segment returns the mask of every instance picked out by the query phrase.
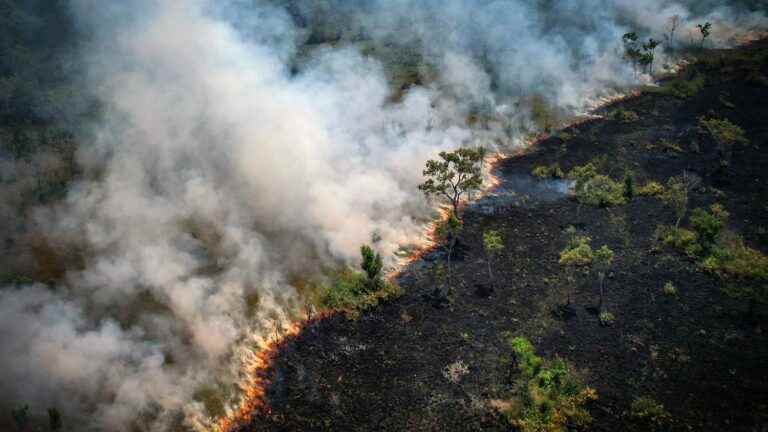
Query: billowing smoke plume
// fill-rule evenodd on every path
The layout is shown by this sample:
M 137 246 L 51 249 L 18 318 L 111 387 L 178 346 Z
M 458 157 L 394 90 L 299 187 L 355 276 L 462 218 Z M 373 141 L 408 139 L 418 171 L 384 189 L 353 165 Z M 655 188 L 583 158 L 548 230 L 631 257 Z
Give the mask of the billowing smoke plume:
M 678 34 L 682 45 L 696 22 L 711 20 L 715 43 L 726 45 L 736 36 L 766 22 L 762 13 L 720 2 L 650 2 L 585 0 L 561 2 L 372 0 L 367 2 L 155 0 L 106 1 L 72 0 L 70 9 L 82 34 L 83 89 L 102 103 L 100 121 L 81 127 L 77 162 L 83 174 L 60 203 L 39 207 L 25 219 L 51 245 L 65 251 L 66 271 L 52 286 L 22 284 L 0 290 L 0 389 L 8 405 L 27 402 L 36 407 L 59 406 L 77 430 L 121 430 L 128 425 L 160 431 L 172 425 L 203 426 L 206 414 L 194 400 L 202 387 L 228 388 L 238 375 L 237 350 L 249 346 L 251 335 L 272 331 L 275 323 L 291 321 L 300 304 L 291 278 L 333 262 L 354 262 L 360 244 L 370 242 L 373 231 L 382 238 L 376 247 L 388 255 L 419 236 L 430 207 L 416 191 L 424 161 L 438 152 L 464 145 L 515 146 L 532 126 L 525 101 L 536 95 L 562 111 L 576 112 L 599 93 L 631 84 L 635 78 L 617 47 L 623 33 L 632 30 L 660 38 L 674 14 L 683 18 Z M 414 62 L 418 77 L 403 86 L 398 72 Z

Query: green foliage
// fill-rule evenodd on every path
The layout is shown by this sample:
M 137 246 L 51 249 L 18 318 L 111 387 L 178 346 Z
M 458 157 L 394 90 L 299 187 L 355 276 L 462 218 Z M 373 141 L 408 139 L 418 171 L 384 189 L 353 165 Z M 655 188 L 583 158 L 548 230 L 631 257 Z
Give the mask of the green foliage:
M 594 254 L 590 245 L 591 239 L 586 236 L 580 236 L 574 235 L 569 241 L 565 248 L 560 253 L 559 264 L 568 267 L 582 267 L 591 265 L 594 258 Z
M 707 131 L 718 144 L 726 146 L 731 146 L 735 144 L 748 144 L 749 142 L 743 129 L 726 119 L 709 118 L 711 119 L 700 118 L 699 124 L 702 129 Z
M 637 194 L 641 196 L 660 196 L 664 194 L 665 190 L 664 186 L 659 183 L 655 181 L 651 181 L 642 186 L 637 189 Z
M 742 237 L 735 233 L 726 231 L 720 237 L 717 243 L 711 250 L 710 254 L 700 264 L 702 270 L 719 275 L 724 278 L 740 280 L 751 280 L 768 281 L 768 256 L 757 250 L 746 246 Z
M 668 181 L 666 190 L 661 199 L 673 209 L 677 218 L 675 226 L 677 228 L 687 212 L 687 208 L 689 199 L 689 192 L 699 184 L 700 178 L 685 172 L 682 175 L 670 178 Z
M 317 287 L 319 291 L 319 304 L 322 308 L 347 311 L 353 315 L 362 310 L 367 309 L 387 299 L 399 296 L 401 292 L 398 285 L 385 281 L 381 282 L 375 291 L 370 291 L 367 276 L 363 273 L 353 271 L 347 268 L 326 271 L 324 281 Z
M 462 196 L 480 188 L 482 184 L 481 168 L 486 151 L 482 148 L 472 149 L 468 148 L 461 148 L 451 152 L 439 152 L 439 160 L 428 160 L 423 175 L 428 179 L 418 187 L 428 198 L 435 196 L 447 199 L 452 205 L 454 214 L 458 215 L 459 204 Z
M 656 238 L 666 245 L 685 252 L 688 256 L 695 257 L 700 255 L 703 249 L 698 242 L 698 235 L 693 231 L 682 228 L 676 228 L 672 226 L 666 226 L 660 225 L 656 231 Z
M 483 233 L 483 243 L 485 252 L 489 256 L 493 256 L 497 255 L 504 249 L 504 245 L 503 238 L 500 232 L 496 230 L 488 230 Z
M 604 175 L 597 175 L 583 183 L 583 188 L 576 190 L 576 196 L 578 201 L 584 204 L 597 207 L 606 207 L 626 204 L 623 185 Z
M 706 249 L 710 248 L 718 239 L 720 234 L 725 227 L 730 214 L 719 204 L 715 204 L 711 206 L 711 212 L 707 212 L 706 210 L 699 208 L 693 210 L 690 220 L 691 224 L 697 233 L 703 247 Z
M 362 245 L 360 250 L 362 258 L 361 268 L 366 274 L 368 279 L 367 284 L 369 289 L 373 290 L 377 288 L 381 282 L 381 271 L 383 267 L 383 261 L 381 256 L 379 253 L 375 253 L 371 247 L 367 245 Z
M 613 313 L 606 311 L 604 311 L 599 313 L 599 321 L 602 326 L 609 326 L 613 324 L 615 320 L 615 317 Z
M 669 296 L 673 296 L 671 297 L 677 296 L 678 292 L 677 288 L 675 286 L 671 281 L 667 281 L 663 287 L 663 291 L 664 295 Z
M 535 167 L 532 171 L 532 176 L 543 179 L 551 178 L 558 179 L 564 178 L 565 176 L 558 162 L 553 164 L 549 166 L 540 165 Z
M 597 398 L 597 393 L 591 388 L 584 385 L 565 362 L 559 358 L 548 362 L 536 355 L 533 345 L 525 338 L 517 337 L 510 340 L 510 345 L 516 356 L 521 376 L 515 383 L 516 394 L 511 403 L 502 411 L 511 423 L 524 432 L 546 432 L 565 431 L 571 426 L 587 426 L 592 419 L 586 407 L 587 403 Z
M 605 272 L 612 265 L 614 258 L 614 253 L 607 245 L 603 245 L 603 246 L 596 250 L 595 250 L 593 255 L 594 265 L 598 272 Z
M 612 116 L 614 119 L 623 123 L 629 123 L 634 122 L 639 120 L 639 115 L 635 112 L 630 110 L 626 110 L 622 108 L 618 108 L 618 109 L 614 111 Z
M 681 78 L 673 80 L 662 88 L 662 93 L 667 93 L 679 99 L 688 99 L 698 94 L 703 89 L 706 82 L 706 76 L 700 74 L 689 80 Z
M 623 195 L 627 201 L 631 201 L 635 197 L 636 193 L 635 181 L 634 176 L 631 172 L 627 172 L 624 178 L 624 186 Z
M 652 398 L 648 397 L 638 397 L 631 403 L 630 414 L 634 421 L 647 428 L 657 428 L 662 426 L 670 420 L 670 415 L 663 405 L 659 403 Z
M 698 24 L 695 26 L 699 29 L 701 36 L 701 46 L 703 47 L 705 40 L 710 36 L 711 32 L 711 28 L 712 26 L 710 22 L 706 22 L 703 24 Z

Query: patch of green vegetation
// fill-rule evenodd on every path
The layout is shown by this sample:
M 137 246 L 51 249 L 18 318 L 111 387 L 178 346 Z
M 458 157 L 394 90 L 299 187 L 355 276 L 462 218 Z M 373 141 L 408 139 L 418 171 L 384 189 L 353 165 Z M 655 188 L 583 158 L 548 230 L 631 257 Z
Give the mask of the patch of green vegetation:
M 381 282 L 376 290 L 371 291 L 367 276 L 365 274 L 353 271 L 347 268 L 326 271 L 326 281 L 320 285 L 320 306 L 328 309 L 343 310 L 353 315 L 377 305 L 381 302 L 401 295 L 401 290 L 398 285 L 385 281 Z
M 660 89 L 660 93 L 668 94 L 680 99 L 688 99 L 698 94 L 703 88 L 706 83 L 706 79 L 704 75 L 698 74 L 693 78 L 689 80 L 681 78 L 672 81 Z
M 615 317 L 613 313 L 606 311 L 604 311 L 599 313 L 599 321 L 602 326 L 609 326 L 613 324 L 615 320 Z
M 532 176 L 543 179 L 552 178 L 557 179 L 561 179 L 565 177 L 565 175 L 560 166 L 558 162 L 548 166 L 540 165 L 535 167 L 532 171 Z
M 627 110 L 621 108 L 617 108 L 611 115 L 613 119 L 619 121 L 623 123 L 629 123 L 634 122 L 639 120 L 639 116 L 635 111 Z
M 716 244 L 712 248 L 708 256 L 703 259 L 700 265 L 704 271 L 716 274 L 724 278 L 740 280 L 751 280 L 768 281 L 768 257 L 761 252 L 745 245 L 743 238 L 739 235 L 729 231 L 720 236 Z
M 747 144 L 750 142 L 746 137 L 744 130 L 738 126 L 725 119 L 710 118 L 710 119 L 701 118 L 699 122 L 700 127 L 711 135 L 715 141 L 722 145 Z
M 671 418 L 670 415 L 663 405 L 652 398 L 648 397 L 637 397 L 632 403 L 630 409 L 630 415 L 634 422 L 648 430 L 655 430 L 667 424 Z
M 565 431 L 574 426 L 585 426 L 591 423 L 592 418 L 585 405 L 598 398 L 595 390 L 583 384 L 566 362 L 559 358 L 552 360 L 546 360 L 536 355 L 533 345 L 524 337 L 514 337 L 509 342 L 517 360 L 517 366 L 522 375 L 515 383 L 515 397 L 505 406 L 502 412 L 512 425 L 524 432 Z
M 660 196 L 664 194 L 665 190 L 664 186 L 658 182 L 654 181 L 651 181 L 642 186 L 637 189 L 637 194 L 641 196 Z
M 663 243 L 664 245 L 669 246 L 684 252 L 687 256 L 695 257 L 700 255 L 702 251 L 702 247 L 698 242 L 698 235 L 693 231 L 682 228 L 676 228 L 672 226 L 659 225 L 656 230 L 655 237 Z
M 580 166 L 574 167 L 569 173 L 567 177 L 575 181 L 575 185 L 576 199 L 581 203 L 588 205 L 599 207 L 606 207 L 624 204 L 626 203 L 624 184 L 615 181 L 605 175 L 598 174 L 598 170 L 592 162 Z
M 672 297 L 674 297 L 678 295 L 678 291 L 674 284 L 670 281 L 667 281 L 663 287 L 663 291 L 664 295 Z

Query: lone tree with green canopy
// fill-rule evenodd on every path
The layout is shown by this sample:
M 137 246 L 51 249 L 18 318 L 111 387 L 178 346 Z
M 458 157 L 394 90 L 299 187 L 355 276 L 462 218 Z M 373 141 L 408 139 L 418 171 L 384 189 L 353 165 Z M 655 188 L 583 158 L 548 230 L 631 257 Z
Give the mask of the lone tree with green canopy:
M 462 196 L 480 188 L 482 184 L 482 162 L 486 152 L 483 148 L 460 148 L 452 152 L 439 152 L 439 160 L 427 160 L 423 174 L 426 178 L 425 182 L 419 185 L 419 189 L 429 198 L 436 197 L 447 199 L 452 207 L 454 215 L 461 219 L 459 208 Z
M 594 253 L 590 245 L 591 238 L 586 236 L 578 235 L 574 226 L 569 226 L 565 232 L 568 239 L 566 247 L 560 252 L 559 264 L 565 268 L 567 272 L 567 279 L 569 286 L 567 289 L 567 301 L 566 306 L 570 306 L 571 302 L 571 293 L 576 282 L 576 275 L 579 270 L 586 271 L 592 263 L 594 258 Z
M 381 284 L 381 271 L 383 267 L 383 261 L 381 255 L 373 251 L 371 247 L 367 245 L 363 245 L 360 250 L 362 258 L 361 267 L 367 276 L 367 286 L 370 291 L 376 290 Z
M 493 286 L 494 280 L 492 269 L 492 260 L 504 250 L 504 241 L 500 232 L 496 230 L 488 230 L 483 233 L 483 238 L 484 250 L 487 256 L 487 260 L 489 279 Z

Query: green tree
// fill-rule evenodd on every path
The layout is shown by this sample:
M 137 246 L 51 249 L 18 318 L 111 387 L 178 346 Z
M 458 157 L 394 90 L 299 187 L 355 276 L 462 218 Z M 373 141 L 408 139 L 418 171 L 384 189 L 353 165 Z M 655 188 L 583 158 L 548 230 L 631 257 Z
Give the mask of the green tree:
M 711 213 L 701 208 L 697 208 L 693 210 L 690 219 L 691 224 L 697 233 L 705 252 L 710 250 L 715 244 L 726 225 L 730 214 L 719 204 L 714 204 L 710 207 Z
M 633 173 L 627 172 L 624 179 L 624 196 L 627 201 L 631 201 L 635 197 L 636 193 L 635 181 Z
M 598 308 L 601 313 L 603 312 L 604 298 L 604 283 L 606 274 L 610 269 L 614 259 L 614 252 L 606 245 L 604 245 L 595 251 L 593 264 L 596 271 L 597 271 L 599 284 L 600 294 L 599 306 Z
M 381 285 L 381 273 L 383 266 L 383 261 L 381 255 L 373 251 L 371 247 L 367 245 L 362 245 L 360 249 L 362 258 L 361 267 L 367 276 L 368 290 L 375 290 Z
M 429 198 L 435 196 L 446 199 L 451 204 L 454 214 L 460 219 L 460 204 L 462 197 L 482 187 L 482 164 L 485 150 L 481 148 L 474 149 L 466 148 L 461 148 L 451 152 L 439 152 L 439 160 L 428 160 L 423 175 L 427 178 L 425 182 L 419 185 L 419 189 Z
M 504 241 L 500 232 L 496 230 L 488 230 L 483 233 L 483 240 L 484 250 L 487 256 L 488 272 L 490 281 L 493 285 L 494 279 L 492 269 L 492 260 L 504 250 Z
M 624 55 L 625 59 L 629 61 L 632 65 L 634 74 L 637 75 L 637 67 L 639 63 L 642 56 L 641 50 L 639 49 L 638 44 L 639 39 L 637 33 L 633 32 L 630 32 L 623 35 L 622 40 L 624 47 Z

